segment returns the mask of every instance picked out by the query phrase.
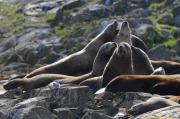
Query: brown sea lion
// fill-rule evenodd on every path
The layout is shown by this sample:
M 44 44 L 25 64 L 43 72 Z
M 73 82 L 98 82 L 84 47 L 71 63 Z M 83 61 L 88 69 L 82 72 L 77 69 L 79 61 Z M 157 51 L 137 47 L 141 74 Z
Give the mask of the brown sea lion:
M 110 82 L 108 84 L 106 87 L 107 92 L 108 91 L 115 92 L 146 92 L 155 94 L 166 95 L 180 95 L 180 75 L 122 75 L 115 78 Z
M 174 106 L 179 105 L 179 104 L 175 102 L 168 99 L 167 99 L 160 97 L 153 97 L 144 102 L 133 105 L 128 111 L 128 113 L 134 116 L 135 116 L 151 111 L 162 108 L 169 106 Z
M 18 78 L 8 82 L 4 87 L 7 90 L 16 88 L 22 85 L 23 88 L 25 89 L 29 89 L 38 88 L 42 86 L 48 85 L 51 82 L 58 79 L 62 79 L 58 81 L 61 83 L 69 83 L 78 84 L 82 81 L 86 79 L 90 78 L 94 76 L 98 76 L 102 75 L 104 68 L 107 62 L 108 62 L 116 47 L 116 43 L 112 42 L 108 42 L 108 43 L 103 44 L 100 48 L 97 54 L 93 64 L 92 72 L 89 73 L 81 76 L 76 77 L 64 75 L 58 74 L 43 74 L 37 75 L 33 77 L 29 78 L 21 78 L 23 79 Z M 30 87 L 30 88 L 28 87 L 29 85 Z
M 14 89 L 18 87 L 22 87 L 24 91 L 25 90 L 26 91 L 41 87 L 45 86 L 51 82 L 55 80 L 67 78 L 73 78 L 70 76 L 59 74 L 40 74 L 33 77 L 29 78 L 18 78 L 10 81 L 4 85 L 3 84 L 3 88 L 7 90 Z
M 84 74 L 90 72 L 92 68 L 93 64 L 93 62 L 98 51 L 101 46 L 102 45 L 107 42 L 110 42 L 114 40 L 114 38 L 118 32 L 118 28 L 117 30 L 118 25 L 117 21 L 115 21 L 107 26 L 98 36 L 91 40 L 91 42 L 86 45 L 82 50 L 66 57 L 56 62 L 39 68 L 33 71 L 25 77 L 29 77 L 27 78 L 40 74 L 51 73 L 58 74 L 73 75 Z
M 162 60 L 157 61 L 153 60 L 151 60 L 151 62 L 154 68 L 161 67 L 163 67 L 165 70 L 166 74 L 170 75 L 171 74 L 180 74 L 180 63 L 172 61 Z

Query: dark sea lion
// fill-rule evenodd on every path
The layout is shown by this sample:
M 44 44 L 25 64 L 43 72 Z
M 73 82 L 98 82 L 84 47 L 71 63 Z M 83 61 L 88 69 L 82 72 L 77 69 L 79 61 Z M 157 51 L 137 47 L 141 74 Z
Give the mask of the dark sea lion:
M 120 43 L 114 52 L 106 66 L 103 73 L 102 78 L 103 80 L 102 85 L 103 87 L 107 85 L 107 83 L 111 81 L 114 78 L 119 75 L 126 74 L 133 74 L 134 70 L 133 72 L 132 56 L 132 52 L 131 47 L 128 43 L 124 42 L 123 42 L 121 43 Z
M 142 50 L 146 53 L 147 53 L 148 48 L 144 41 L 138 37 L 134 35 L 131 34 L 131 39 L 132 45 L 136 47 L 141 49 Z
M 153 73 L 154 69 L 147 54 L 142 50 L 139 48 L 132 46 L 131 47 L 132 51 L 133 63 L 134 70 L 134 74 L 149 74 Z
M 97 54 L 93 63 L 92 71 L 90 73 L 80 76 L 73 78 L 64 79 L 60 80 L 60 83 L 64 83 L 79 84 L 80 82 L 89 78 L 100 76 L 103 74 L 104 69 L 106 65 L 113 53 L 116 47 L 117 47 L 116 43 L 112 42 L 108 42 L 108 43 L 103 44 L 99 50 Z
M 180 95 L 180 75 L 122 75 L 115 78 L 110 82 L 108 84 L 106 87 L 107 92 L 108 91 L 115 92 L 145 92 L 154 94 L 167 95 Z
M 98 36 L 91 40 L 91 42 L 86 45 L 82 50 L 66 57 L 56 62 L 39 68 L 33 71 L 25 77 L 29 77 L 27 78 L 40 74 L 51 73 L 56 74 L 60 74 L 71 75 L 71 76 L 80 74 L 84 74 L 90 72 L 92 68 L 93 64 L 93 62 L 98 51 L 101 46 L 102 45 L 107 42 L 110 42 L 114 40 L 114 38 L 118 32 L 117 26 L 118 28 L 118 23 L 115 21 L 107 26 Z
M 49 83 L 55 80 L 57 80 L 67 78 L 73 78 L 70 76 L 59 74 L 40 74 L 38 75 L 37 75 L 31 78 L 20 78 L 14 79 L 8 82 L 4 85 L 3 84 L 3 88 L 7 90 L 14 89 L 18 87 L 22 87 L 24 91 L 25 90 L 26 91 L 41 87 L 48 85 Z
M 162 108 L 169 106 L 174 106 L 179 105 L 179 104 L 175 102 L 168 99 L 167 99 L 160 97 L 153 97 L 144 102 L 133 105 L 128 111 L 128 113 L 134 116 L 135 116 L 151 111 Z
M 125 42 L 121 42 L 115 50 L 109 61 L 106 65 L 102 76 L 96 77 L 91 78 L 81 82 L 80 85 L 83 85 L 88 86 L 95 91 L 96 91 L 101 88 L 106 86 L 106 84 L 112 80 L 114 78 L 119 75 L 124 74 L 131 74 L 133 73 L 132 58 L 131 46 L 127 43 Z
M 180 74 L 180 63 L 172 61 L 162 60 L 157 61 L 153 60 L 151 60 L 151 62 L 154 68 L 163 67 L 165 70 L 166 74 L 170 75 L 173 74 Z
M 107 62 L 108 62 L 116 47 L 116 43 L 112 42 L 108 42 L 108 43 L 103 44 L 100 48 L 97 54 L 93 64 L 92 72 L 89 73 L 81 76 L 76 77 L 72 76 L 63 75 L 59 74 L 43 74 L 37 75 L 33 77 L 29 78 L 19 78 L 12 80 L 14 81 L 10 81 L 3 87 L 8 90 L 16 88 L 22 85 L 24 89 L 29 89 L 38 88 L 42 86 L 48 85 L 51 82 L 55 80 L 62 79 L 58 81 L 61 83 L 65 83 L 78 84 L 82 81 L 86 79 L 90 78 L 94 76 L 98 76 L 102 75 L 104 68 Z

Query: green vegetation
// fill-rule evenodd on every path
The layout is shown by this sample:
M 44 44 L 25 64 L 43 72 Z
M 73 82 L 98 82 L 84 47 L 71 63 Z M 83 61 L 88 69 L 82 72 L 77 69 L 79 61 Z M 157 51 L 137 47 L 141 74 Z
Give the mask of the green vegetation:
M 174 38 L 170 38 L 172 39 L 168 39 L 165 43 L 168 48 L 172 49 L 176 44 L 176 39 Z
M 163 8 L 168 2 L 168 0 L 164 0 L 161 2 L 157 2 L 150 4 L 150 7 L 149 5 L 148 10 L 153 11 L 155 11 Z
M 0 14 L 2 18 L 0 23 L 0 27 L 10 32 L 11 33 L 13 33 L 21 29 L 23 29 L 23 25 L 21 24 L 24 24 L 25 18 L 23 14 L 21 13 L 16 12 L 16 11 L 20 6 L 20 4 L 16 4 L 4 3 L 0 3 Z

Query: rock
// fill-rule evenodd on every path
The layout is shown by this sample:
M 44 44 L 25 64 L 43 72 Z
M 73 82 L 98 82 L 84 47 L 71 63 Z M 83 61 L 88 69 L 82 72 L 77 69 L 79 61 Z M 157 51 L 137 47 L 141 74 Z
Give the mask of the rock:
M 177 53 L 178 56 L 180 56 L 180 40 L 177 40 L 175 47 L 175 49 Z
M 47 109 L 40 106 L 29 106 L 29 107 L 18 109 L 13 109 L 9 110 L 8 114 L 9 116 L 9 118 L 14 119 L 58 119 L 56 115 L 52 113 Z
M 88 10 L 90 13 L 91 17 L 104 17 L 109 15 L 110 11 L 110 9 L 103 5 L 95 4 L 96 5 L 89 6 Z
M 0 63 L 3 64 L 7 65 L 14 62 L 19 63 L 24 63 L 32 65 L 35 65 L 38 61 L 42 59 L 46 60 L 45 63 L 51 63 L 55 61 L 59 58 L 62 58 L 61 53 L 59 53 L 63 48 L 62 49 L 62 44 L 60 41 L 60 39 L 52 35 L 49 29 L 42 29 L 44 28 L 40 29 L 32 30 L 28 29 L 24 30 L 24 32 L 20 33 L 19 36 L 13 36 L 1 42 L 0 47 L 0 56 L 1 54 Z M 49 58 L 47 59 L 44 58 Z
M 115 0 L 102 0 L 103 4 L 106 5 L 112 5 Z
M 63 86 L 62 84 L 61 88 L 57 89 L 51 89 L 47 87 L 43 88 L 38 88 L 40 89 L 33 90 L 30 92 L 25 93 L 22 97 L 25 98 L 30 98 L 38 96 L 36 95 L 40 96 L 45 97 L 49 99 L 49 102 L 53 102 L 51 104 L 51 108 L 54 108 L 52 109 L 59 107 L 59 106 L 64 107 L 71 106 L 69 107 L 77 106 L 81 106 L 85 105 L 88 101 L 90 101 L 93 96 L 92 95 L 88 87 L 86 86 Z
M 81 116 L 81 111 L 77 108 L 56 108 L 58 109 L 54 109 L 54 113 L 57 115 L 58 119 L 79 119 Z
M 172 25 L 174 24 L 173 20 L 174 22 L 173 16 L 174 15 L 170 13 L 166 13 L 162 15 L 158 21 L 159 23 Z
M 91 111 L 93 112 L 86 112 L 81 119 L 113 119 L 113 117 L 111 117 L 107 115 L 106 115 L 103 113 L 95 111 Z
M 33 97 L 35 98 L 31 98 L 24 100 L 21 102 L 15 105 L 13 108 L 16 109 L 26 108 L 32 106 L 32 105 L 36 106 L 40 106 L 48 109 L 50 108 L 50 106 L 48 102 L 47 98 L 43 97 Z
M 177 53 L 173 52 L 167 48 L 164 44 L 161 44 L 149 50 L 148 55 L 150 59 L 155 60 L 170 60 L 178 56 L 175 54 Z
M 74 8 L 82 6 L 85 2 L 84 0 L 71 0 L 67 2 L 63 5 L 63 10 L 73 9 Z
M 23 13 L 24 11 L 25 15 L 30 16 L 35 16 L 39 14 L 46 13 L 50 11 L 54 11 L 51 9 L 53 9 L 57 8 L 63 4 L 63 1 L 61 0 L 55 0 L 51 1 L 44 1 L 38 2 L 38 1 L 31 3 L 28 4 L 24 6 Z
M 152 33 L 153 35 L 154 30 L 152 25 L 150 24 L 140 24 L 139 27 L 138 26 L 136 30 L 137 36 L 138 36 L 142 39 L 144 40 L 151 41 L 152 40 L 151 35 Z
M 174 22 L 176 26 L 180 26 L 180 15 L 179 10 L 180 12 L 180 5 L 179 5 L 173 8 L 173 10 Z
M 180 112 L 179 114 L 180 108 L 180 106 L 168 106 L 170 107 L 163 108 L 156 110 L 154 110 L 154 111 L 143 114 L 135 118 L 132 119 L 162 119 L 160 118 L 165 119 L 179 119 L 180 117 Z
M 57 24 L 61 22 L 63 22 L 63 18 L 64 16 L 62 8 L 59 8 L 56 13 L 55 20 L 56 25 Z
M 7 119 L 9 118 L 0 111 L 0 119 Z

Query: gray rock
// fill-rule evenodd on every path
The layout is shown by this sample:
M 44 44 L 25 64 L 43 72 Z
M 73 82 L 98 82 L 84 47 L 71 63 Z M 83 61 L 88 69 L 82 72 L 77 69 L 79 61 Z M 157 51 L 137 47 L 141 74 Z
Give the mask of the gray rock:
M 8 118 L 4 113 L 0 111 L 0 119 L 8 119 Z
M 86 112 L 81 119 L 113 119 L 113 117 L 111 117 L 107 115 L 106 115 L 103 113 L 95 111 L 91 111 L 93 112 Z
M 96 5 L 89 6 L 88 10 L 89 10 L 91 16 L 94 17 L 101 17 L 108 16 L 110 12 L 110 9 L 103 5 L 95 4 Z
M 150 59 L 155 60 L 169 60 L 174 58 L 177 57 L 176 53 L 168 49 L 164 44 L 161 44 L 149 50 L 148 55 Z
M 1 42 L 0 47 L 0 53 L 1 57 L 0 59 L 0 63 L 3 64 L 7 65 L 14 62 L 23 63 L 34 65 L 40 60 L 45 58 L 48 57 L 48 59 L 46 59 L 45 63 L 51 63 L 55 61 L 59 58 L 61 57 L 62 59 L 61 53 L 59 53 L 62 49 L 62 44 L 60 41 L 60 39 L 54 36 L 53 37 L 49 30 L 49 29 L 44 28 L 46 29 L 41 28 L 43 29 L 30 30 L 26 30 L 17 36 L 12 36 L 12 37 Z
M 8 114 L 9 116 L 9 118 L 14 119 L 58 119 L 56 115 L 52 113 L 47 109 L 39 106 L 30 106 L 28 107 L 19 109 L 15 109 L 9 110 Z
M 179 114 L 180 108 L 180 106 L 171 106 L 164 108 L 152 111 L 153 112 L 149 112 L 141 115 L 135 118 L 132 119 L 144 119 L 147 118 L 145 119 L 159 118 L 163 118 L 167 119 L 165 118 L 175 119 L 179 119 L 180 117 L 180 112 Z
M 34 97 L 39 96 L 45 97 L 49 99 L 49 102 L 52 102 L 51 106 L 53 106 L 50 108 L 56 108 L 60 106 L 63 107 L 71 106 L 69 107 L 78 106 L 82 106 L 86 104 L 87 102 L 91 100 L 93 96 L 90 91 L 88 87 L 86 86 L 65 86 L 61 85 L 62 88 L 56 89 L 51 89 L 47 87 L 43 88 L 38 88 L 40 89 L 33 90 L 30 92 L 25 93 L 22 97 L 25 98 L 30 98 Z
M 103 4 L 106 5 L 112 5 L 115 0 L 102 0 Z
M 54 113 L 57 115 L 58 119 L 79 119 L 81 116 L 80 112 L 81 113 L 80 109 L 76 108 L 56 108 L 58 109 L 54 109 Z
M 176 26 L 180 26 L 180 11 L 179 13 L 180 9 L 180 5 L 179 5 L 173 8 L 173 10 L 174 22 Z
M 70 0 L 63 5 L 63 10 L 73 9 L 74 8 L 82 6 L 85 2 L 85 0 Z
M 37 1 L 32 3 L 30 3 L 24 6 L 24 7 L 23 11 L 25 15 L 31 16 L 35 16 L 39 14 L 46 13 L 50 11 L 54 11 L 51 9 L 53 9 L 57 8 L 63 4 L 63 0 L 54 0 L 52 1 L 40 1 L 42 2 Z

